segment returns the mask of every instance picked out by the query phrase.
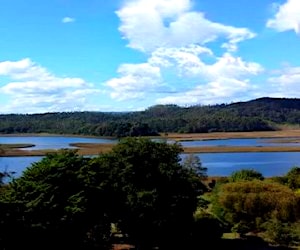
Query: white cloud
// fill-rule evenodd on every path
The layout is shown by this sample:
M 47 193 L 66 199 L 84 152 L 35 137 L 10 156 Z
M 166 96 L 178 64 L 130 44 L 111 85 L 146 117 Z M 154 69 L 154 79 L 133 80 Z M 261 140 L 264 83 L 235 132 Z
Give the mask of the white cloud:
M 163 68 L 172 67 L 177 68 L 178 74 L 180 76 L 192 76 L 197 75 L 201 72 L 206 70 L 206 66 L 204 62 L 202 62 L 200 57 L 203 55 L 206 55 L 214 59 L 213 53 L 210 49 L 196 45 L 190 45 L 192 46 L 177 48 L 160 48 L 154 51 L 148 61 L 151 65 L 156 65 Z
M 294 30 L 298 35 L 300 32 L 300 1 L 298 0 L 287 0 L 287 2 L 276 8 L 278 8 L 277 13 L 276 13 L 274 18 L 267 21 L 267 27 L 272 28 L 280 32 L 286 31 L 289 30 Z
M 216 62 L 209 64 L 204 64 L 199 57 L 198 62 L 194 64 L 194 67 L 187 65 L 183 65 L 184 67 L 180 70 L 192 74 L 198 79 L 198 84 L 192 89 L 179 94 L 173 94 L 157 100 L 157 103 L 164 104 L 178 104 L 185 105 L 204 104 L 227 103 L 233 101 L 245 100 L 250 94 L 250 92 L 255 90 L 255 86 L 251 84 L 250 78 L 258 74 L 264 70 L 262 66 L 253 62 L 245 62 L 239 57 L 235 57 L 230 54 L 226 53 L 221 57 L 216 59 Z
M 271 85 L 269 89 L 269 91 L 271 91 L 273 96 L 284 97 L 299 97 L 300 91 L 300 67 L 288 67 L 278 72 L 276 76 L 272 77 L 271 76 L 268 80 Z
M 186 105 L 205 104 L 228 103 L 234 101 L 239 101 L 242 99 L 246 98 L 246 93 L 252 89 L 251 85 L 245 80 L 240 80 L 228 78 L 224 78 L 220 77 L 211 82 L 209 82 L 206 84 L 197 86 L 193 89 L 179 94 L 176 94 L 161 98 L 157 99 L 157 104 L 171 104 Z
M 254 38 L 254 33 L 245 28 L 238 28 L 217 23 L 206 19 L 203 13 L 192 11 L 192 5 L 190 0 L 133 0 L 126 3 L 124 7 L 117 12 L 121 22 L 120 30 L 125 38 L 129 40 L 129 47 L 143 51 L 150 52 L 161 47 L 184 47 L 193 44 L 205 44 L 221 37 L 227 40 L 222 46 L 232 51 L 237 49 L 236 44 L 246 39 Z
M 76 21 L 76 19 L 74 18 L 69 17 L 65 17 L 62 19 L 62 23 L 71 23 Z
M 109 86 L 113 91 L 111 94 L 111 98 L 119 100 L 125 100 L 139 98 L 143 97 L 147 92 L 161 85 L 161 76 L 159 67 L 153 66 L 147 63 L 143 63 L 141 64 L 124 64 L 119 67 L 118 72 L 121 76 L 118 78 L 114 78 L 106 82 L 106 86 Z
M 46 69 L 36 64 L 28 58 L 17 61 L 10 61 L 0 62 L 0 75 L 11 79 L 13 80 L 7 83 L 2 83 L 3 86 L 0 88 L 0 92 L 11 97 L 11 104 L 10 102 L 7 108 L 3 107 L 2 111 L 28 113 L 38 112 L 71 110 L 84 109 L 89 105 L 86 97 L 90 94 L 99 94 L 100 91 L 94 88 L 93 85 L 86 82 L 82 78 L 59 77 L 55 76 Z
M 163 90 L 174 93 L 169 96 L 159 98 L 157 103 L 175 103 L 179 104 L 214 103 L 239 97 L 251 89 L 250 78 L 263 71 L 262 66 L 254 62 L 247 62 L 232 53 L 237 51 L 237 44 L 245 40 L 253 38 L 255 34 L 246 28 L 239 28 L 211 21 L 206 18 L 204 13 L 193 11 L 192 0 L 133 0 L 125 2 L 123 8 L 116 12 L 121 22 L 119 29 L 124 38 L 128 40 L 128 46 L 145 53 L 149 56 L 145 63 L 121 65 L 118 71 L 119 77 L 107 81 L 105 85 L 112 89 L 111 98 L 121 101 L 138 98 L 145 98 L 147 94 L 154 92 L 161 96 Z M 216 56 L 214 52 L 209 46 L 211 42 L 219 42 L 221 56 Z M 185 89 L 184 93 L 177 94 L 179 89 Z
M 230 78 L 238 79 L 245 76 L 256 75 L 264 70 L 262 66 L 260 64 L 253 62 L 247 62 L 243 61 L 241 57 L 236 57 L 228 53 L 225 53 L 222 57 L 218 58 L 217 62 L 214 64 L 207 66 L 207 71 L 206 73 L 211 77 L 217 76 L 215 77 L 224 76 Z
M 243 61 L 241 57 L 236 57 L 229 53 L 225 53 L 225 54 L 218 58 L 214 56 L 211 50 L 196 45 L 189 47 L 185 48 L 181 48 L 159 49 L 154 52 L 149 60 L 150 63 L 158 65 L 162 67 L 177 67 L 178 73 L 180 76 L 201 77 L 205 79 L 212 80 L 219 77 L 234 78 L 239 78 L 245 76 L 251 75 L 255 75 L 263 71 L 262 66 L 257 63 L 251 62 L 247 62 Z M 205 63 L 202 59 L 203 55 L 207 55 L 216 62 L 209 64 Z

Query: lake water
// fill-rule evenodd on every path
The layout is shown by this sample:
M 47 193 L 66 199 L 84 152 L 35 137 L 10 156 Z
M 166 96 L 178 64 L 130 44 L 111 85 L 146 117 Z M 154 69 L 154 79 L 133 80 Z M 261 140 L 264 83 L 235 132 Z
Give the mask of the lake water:
M 200 158 L 203 166 L 208 168 L 208 175 L 213 176 L 229 176 L 232 172 L 242 168 L 251 168 L 260 172 L 266 177 L 283 175 L 287 173 L 292 166 L 300 166 L 300 152 L 262 152 L 256 153 L 250 152 L 252 153 L 201 153 L 197 154 Z M 37 145 L 33 149 L 46 149 L 53 148 L 57 149 L 62 148 L 70 148 L 69 143 L 76 143 L 80 142 L 89 143 L 116 143 L 117 140 L 104 139 L 100 138 L 63 137 L 0 137 L 0 143 L 28 143 Z M 182 142 L 183 146 L 235 146 L 265 146 L 265 142 L 267 145 L 280 146 L 288 144 L 278 143 L 267 143 L 266 139 L 229 139 L 225 140 L 190 141 Z M 43 157 L 0 157 L 0 170 L 14 171 L 16 177 L 21 175 L 22 171 L 32 164 L 34 162 L 39 161 Z M 289 143 L 288 145 L 295 144 L 295 146 L 300 146 L 299 143 Z
M 278 176 L 286 174 L 292 166 L 300 166 L 300 152 L 266 152 L 256 153 L 250 152 L 252 153 L 201 153 L 197 154 L 200 158 L 203 166 L 208 168 L 208 176 L 228 176 L 234 171 L 244 168 L 249 168 L 254 169 L 262 173 L 265 177 Z M 42 157 L 0 157 L 0 171 L 2 170 L 12 171 L 16 172 L 15 177 L 20 176 L 24 169 L 25 169 L 33 163 L 42 159 Z
M 217 146 L 221 147 L 226 146 L 242 146 L 240 147 L 247 146 L 254 146 L 258 147 L 265 146 L 300 146 L 300 143 L 294 142 L 284 143 L 274 139 L 275 138 L 251 138 L 247 139 L 228 139 L 208 140 L 187 141 L 184 141 L 180 142 L 183 147 L 190 147 L 211 146 Z M 292 139 L 300 139 L 298 138 L 289 138 Z M 285 139 L 287 138 L 282 138 Z
M 208 168 L 208 172 L 207 172 L 209 176 L 228 176 L 234 171 L 244 168 L 248 168 L 254 169 L 262 173 L 265 177 L 278 176 L 284 175 L 288 172 L 290 168 L 296 166 L 300 166 L 300 152 L 250 152 L 248 153 L 202 153 L 196 154 L 201 160 L 203 166 Z
M 72 137 L 54 136 L 26 137 L 21 137 L 15 136 L 17 137 L 0 137 L 0 144 L 17 144 L 22 143 L 29 144 L 33 144 L 36 146 L 24 149 L 25 150 L 30 150 L 51 149 L 72 148 L 74 148 L 69 145 L 72 143 L 115 143 L 118 141 L 114 139 L 96 138 Z

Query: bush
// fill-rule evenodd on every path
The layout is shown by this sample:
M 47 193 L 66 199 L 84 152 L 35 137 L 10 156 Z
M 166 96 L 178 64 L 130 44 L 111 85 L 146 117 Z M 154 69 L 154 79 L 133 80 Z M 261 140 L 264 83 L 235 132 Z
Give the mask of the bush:
M 199 214 L 199 212 L 195 217 L 195 219 L 192 230 L 192 242 L 197 245 L 197 243 L 205 241 L 206 242 L 213 242 L 221 238 L 224 232 L 224 226 L 221 221 L 212 215 L 207 213 L 203 213 Z
M 284 246 L 299 246 L 300 242 L 300 222 L 296 223 L 283 223 L 278 220 L 274 219 L 267 222 L 263 225 L 265 229 L 266 230 L 264 234 L 263 233 L 264 238 L 272 244 Z
M 285 186 L 275 183 L 270 183 L 256 180 L 254 181 L 247 181 L 233 182 L 221 185 L 213 192 L 213 210 L 219 218 L 227 222 L 232 226 L 232 230 L 243 233 L 260 230 L 261 225 L 271 219 L 275 218 L 283 223 L 288 222 L 294 222 L 299 220 L 300 212 L 300 201 L 298 196 L 292 190 Z
M 263 175 L 259 172 L 255 170 L 251 169 L 242 169 L 237 171 L 236 171 L 231 174 L 229 178 L 230 181 L 233 182 L 240 181 L 242 180 L 249 181 L 257 179 L 258 180 L 262 180 L 264 179 Z

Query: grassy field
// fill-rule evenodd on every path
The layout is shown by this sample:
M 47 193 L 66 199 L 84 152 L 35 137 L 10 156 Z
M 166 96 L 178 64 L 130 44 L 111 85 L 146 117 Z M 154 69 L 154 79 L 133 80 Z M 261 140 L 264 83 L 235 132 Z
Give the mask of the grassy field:
M 274 138 L 274 142 L 286 143 L 286 146 L 271 146 L 272 142 L 269 146 L 243 146 L 239 147 L 233 146 L 226 146 L 222 147 L 218 146 L 200 147 L 189 147 L 183 148 L 185 153 L 209 153 L 232 152 L 300 152 L 300 143 L 299 146 L 290 146 L 288 142 L 300 142 L 300 131 L 299 129 L 297 130 L 267 131 L 259 132 L 229 132 L 186 134 L 174 134 L 176 133 L 162 134 L 159 138 L 161 139 L 172 140 L 176 141 L 180 143 L 181 141 L 225 139 L 238 138 Z M 21 148 L 34 146 L 31 144 L 0 144 L 0 156 L 42 156 L 49 152 L 53 152 L 56 150 L 22 150 Z M 82 143 L 75 143 L 71 146 L 77 146 L 79 155 L 95 155 L 109 151 L 115 144 Z M 42 134 L 40 135 L 33 135 L 36 136 L 54 136 Z M 23 134 L 19 136 L 26 136 L 26 134 Z M 65 136 L 64 134 L 59 136 Z M 151 137 L 154 138 L 158 138 L 158 137 Z M 13 135 L 18 136 L 20 135 Z

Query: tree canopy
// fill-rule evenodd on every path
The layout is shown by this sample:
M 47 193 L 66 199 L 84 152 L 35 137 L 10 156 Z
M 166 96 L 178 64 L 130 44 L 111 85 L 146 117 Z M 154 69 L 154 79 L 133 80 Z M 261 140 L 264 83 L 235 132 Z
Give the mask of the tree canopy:
M 64 150 L 49 154 L 44 158 L 27 169 L 21 177 L 16 179 L 6 187 L 1 195 L 0 204 L 2 208 L 1 219 L 2 229 L 7 229 L 0 239 L 4 249 L 17 249 L 20 245 L 33 249 L 59 248 L 90 249 L 98 248 L 103 249 L 108 249 L 111 243 L 111 225 L 114 224 L 122 234 L 128 236 L 128 240 L 141 249 L 146 249 L 157 246 L 161 249 L 170 247 L 171 242 L 177 245 L 187 241 L 191 235 L 193 215 L 197 207 L 198 197 L 205 189 L 196 168 L 187 168 L 182 165 L 180 155 L 182 149 L 179 145 L 156 142 L 146 139 L 129 138 L 123 140 L 108 153 L 91 158 L 82 157 L 72 150 Z M 12 225 L 15 230 L 8 230 Z
M 13 133 L 36 133 L 77 134 L 120 137 L 135 136 L 149 136 L 169 132 L 192 133 L 222 132 L 233 131 L 257 131 L 276 130 L 277 125 L 288 124 L 293 124 L 298 125 L 300 122 L 300 99 L 272 98 L 260 98 L 253 101 L 228 104 L 200 106 L 182 107 L 174 105 L 157 105 L 149 108 L 144 111 L 128 112 L 119 113 L 115 112 L 69 112 L 55 113 L 33 114 L 16 114 L 0 115 L 0 133 L 10 134 Z

